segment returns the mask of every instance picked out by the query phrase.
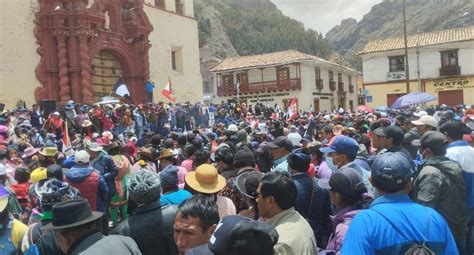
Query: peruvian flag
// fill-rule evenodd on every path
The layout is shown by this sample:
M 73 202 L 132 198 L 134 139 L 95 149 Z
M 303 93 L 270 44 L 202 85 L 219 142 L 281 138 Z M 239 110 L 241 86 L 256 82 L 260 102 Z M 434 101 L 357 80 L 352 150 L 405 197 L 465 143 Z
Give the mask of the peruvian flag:
M 64 125 L 63 132 L 63 139 L 62 137 L 63 143 L 63 152 L 66 152 L 67 149 L 71 147 L 71 143 L 68 131 L 68 127 L 67 120 L 66 118 L 63 124 Z
M 297 99 L 295 98 L 293 98 L 290 102 L 288 106 L 288 111 L 287 113 L 288 119 L 293 119 L 297 117 L 298 116 L 297 105 Z
M 172 84 L 169 78 L 168 82 L 165 87 L 162 91 L 162 95 L 172 102 L 174 103 L 175 101 L 174 97 L 172 96 L 172 92 L 171 88 Z

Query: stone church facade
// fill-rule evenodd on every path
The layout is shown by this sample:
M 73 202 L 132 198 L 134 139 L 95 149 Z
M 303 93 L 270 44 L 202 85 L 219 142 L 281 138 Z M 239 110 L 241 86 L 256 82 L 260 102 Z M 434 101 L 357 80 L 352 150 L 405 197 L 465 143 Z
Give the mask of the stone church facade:
M 61 105 L 70 100 L 90 104 L 95 102 L 102 96 L 109 95 L 113 86 L 119 78 L 123 78 L 130 91 L 132 100 L 138 104 L 146 101 L 145 83 L 152 80 L 155 84 L 154 101 L 164 101 L 160 93 L 169 78 L 172 82 L 175 95 L 183 93 L 183 97 L 177 96 L 177 101 L 194 101 L 202 99 L 201 76 L 199 70 L 199 54 L 196 21 L 194 17 L 192 0 L 165 0 L 161 1 L 145 0 L 36 0 L 24 1 L 6 0 L 1 2 L 2 21 L 0 27 L 0 100 L 10 108 L 14 106 L 18 100 L 25 100 L 27 105 L 44 100 L 54 100 Z

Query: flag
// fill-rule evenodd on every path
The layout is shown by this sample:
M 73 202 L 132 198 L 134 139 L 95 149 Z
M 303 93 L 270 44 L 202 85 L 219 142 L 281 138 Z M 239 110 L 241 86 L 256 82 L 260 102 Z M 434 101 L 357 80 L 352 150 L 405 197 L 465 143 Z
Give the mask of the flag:
M 297 99 L 295 98 L 293 98 L 290 102 L 288 106 L 288 111 L 287 113 L 288 119 L 292 119 L 297 117 L 298 114 L 297 109 Z
M 71 147 L 71 143 L 68 131 L 68 127 L 67 120 L 66 118 L 63 124 L 64 125 L 62 141 L 63 141 L 63 152 L 66 152 L 67 149 Z
M 172 92 L 171 87 L 172 85 L 170 80 L 168 80 L 168 82 L 165 86 L 165 87 L 162 91 L 162 95 L 172 102 L 175 102 L 175 100 L 173 96 L 172 97 Z
M 236 87 L 237 95 L 241 94 L 240 93 L 240 79 L 238 79 L 237 82 Z
M 113 88 L 112 91 L 116 94 L 122 97 L 129 97 L 130 95 L 130 93 L 127 87 L 127 86 L 122 78 L 119 78 L 119 79 Z

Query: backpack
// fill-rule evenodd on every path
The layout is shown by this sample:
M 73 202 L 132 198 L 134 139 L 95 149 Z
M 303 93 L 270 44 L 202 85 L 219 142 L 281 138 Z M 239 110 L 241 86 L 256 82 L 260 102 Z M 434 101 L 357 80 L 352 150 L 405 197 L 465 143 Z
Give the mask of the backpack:
M 399 254 L 406 255 L 435 255 L 436 253 L 427 246 L 426 245 L 426 240 L 420 241 L 415 241 L 408 237 L 404 232 L 400 231 L 398 227 L 380 212 L 374 208 L 369 209 L 373 211 L 374 211 L 381 216 L 409 243 L 404 246 L 406 250 L 400 251 L 403 252 Z M 431 220 L 430 219 L 430 214 L 426 208 L 424 209 L 426 210 L 428 215 L 427 219 L 427 223 L 426 236 L 429 232 L 429 228 Z

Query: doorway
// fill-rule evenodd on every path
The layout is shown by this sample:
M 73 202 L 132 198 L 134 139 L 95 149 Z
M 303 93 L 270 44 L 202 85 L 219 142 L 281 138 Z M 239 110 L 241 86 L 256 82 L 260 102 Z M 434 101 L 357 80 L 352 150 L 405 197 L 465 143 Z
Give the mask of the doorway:
M 313 103 L 313 112 L 317 112 L 316 113 L 320 112 L 320 99 L 318 98 L 314 98 Z
M 123 70 L 119 60 L 113 52 L 105 50 L 101 50 L 98 54 L 94 56 L 91 66 L 91 80 L 93 91 L 93 99 L 96 103 L 101 97 L 109 95 L 120 77 L 123 75 Z
M 438 92 L 439 104 L 445 104 L 449 106 L 454 106 L 465 103 L 464 102 L 463 99 L 463 90 L 453 90 L 449 91 L 440 91 Z
M 405 95 L 407 93 L 400 93 L 396 94 L 387 94 L 387 105 L 385 106 L 390 107 L 391 107 L 396 100 L 400 97 Z

